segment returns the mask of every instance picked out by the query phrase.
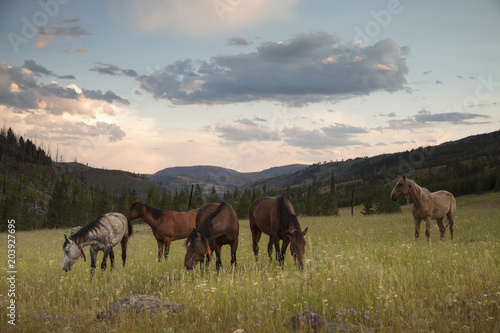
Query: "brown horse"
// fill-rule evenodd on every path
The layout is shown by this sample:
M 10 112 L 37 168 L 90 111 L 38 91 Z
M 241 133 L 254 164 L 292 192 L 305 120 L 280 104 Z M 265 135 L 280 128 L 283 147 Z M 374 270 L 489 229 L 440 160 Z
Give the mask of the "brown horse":
M 254 253 L 257 261 L 259 248 L 258 245 L 262 232 L 270 236 L 268 247 L 269 258 L 272 259 L 272 247 L 274 243 L 276 254 L 276 259 L 283 266 L 285 253 L 289 243 L 291 253 L 300 269 L 302 269 L 306 242 L 304 238 L 308 228 L 302 232 L 301 228 L 290 201 L 282 196 L 276 199 L 269 197 L 262 197 L 258 198 L 251 203 L 249 211 L 250 227 L 252 232 L 253 248 Z M 282 247 L 280 251 L 279 243 L 283 239 Z
M 216 266 L 218 272 L 222 264 L 220 251 L 222 245 L 229 244 L 231 248 L 231 265 L 236 267 L 236 253 L 238 245 L 239 229 L 239 224 L 237 216 L 231 205 L 223 201 L 220 205 L 216 203 L 208 203 L 201 207 L 196 217 L 197 222 L 204 221 L 201 225 L 191 231 L 186 241 L 186 245 L 187 249 L 185 259 L 185 267 L 189 270 L 193 269 L 197 263 L 206 255 L 209 262 L 211 259 L 212 250 L 215 251 L 217 257 Z
M 443 239 L 446 228 L 449 224 L 450 228 L 451 240 L 453 240 L 454 225 L 456 210 L 456 201 L 454 197 L 450 192 L 442 190 L 431 193 L 428 189 L 422 187 L 417 184 L 404 176 L 398 176 L 398 180 L 391 194 L 391 198 L 395 201 L 404 196 L 411 198 L 414 204 L 412 211 L 414 217 L 415 235 L 416 240 L 419 236 L 419 233 L 421 221 L 424 220 L 426 224 L 426 230 L 425 232 L 428 242 L 430 241 L 430 235 L 431 219 L 436 219 L 441 235 L 441 239 Z M 444 226 L 443 220 L 446 216 L 449 222 Z
M 171 241 L 186 238 L 189 234 L 191 228 L 195 228 L 196 215 L 199 209 L 196 209 L 185 212 L 179 212 L 168 210 L 161 210 L 141 203 L 136 199 L 129 209 L 124 214 L 128 220 L 140 218 L 151 227 L 153 234 L 157 241 L 158 249 L 158 261 L 160 262 L 163 253 L 166 260 L 168 258 Z

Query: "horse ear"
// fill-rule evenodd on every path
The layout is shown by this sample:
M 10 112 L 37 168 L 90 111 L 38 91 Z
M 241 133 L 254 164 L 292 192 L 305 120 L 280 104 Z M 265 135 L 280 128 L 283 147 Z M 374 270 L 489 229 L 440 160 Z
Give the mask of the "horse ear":
M 307 234 L 308 228 L 307 226 L 306 228 L 302 233 L 303 236 L 305 236 L 306 232 Z
M 406 179 L 405 175 L 404 174 L 402 177 L 405 181 Z
M 68 243 L 70 243 L 70 239 L 66 236 L 68 235 L 64 235 L 65 239 Z

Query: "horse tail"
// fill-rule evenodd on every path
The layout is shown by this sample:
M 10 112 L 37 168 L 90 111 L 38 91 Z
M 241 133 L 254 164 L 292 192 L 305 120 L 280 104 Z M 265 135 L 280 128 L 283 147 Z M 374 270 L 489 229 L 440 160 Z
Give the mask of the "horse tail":
M 127 219 L 128 225 L 128 236 L 130 237 L 133 233 L 133 227 L 131 221 Z
M 445 216 L 445 219 L 446 223 L 444 224 L 444 228 L 447 228 L 450 222 L 447 216 Z
M 211 222 L 212 219 L 216 216 L 217 216 L 227 203 L 226 202 L 222 202 L 217 208 L 215 211 L 210 214 L 209 215 L 206 220 L 205 223 Z

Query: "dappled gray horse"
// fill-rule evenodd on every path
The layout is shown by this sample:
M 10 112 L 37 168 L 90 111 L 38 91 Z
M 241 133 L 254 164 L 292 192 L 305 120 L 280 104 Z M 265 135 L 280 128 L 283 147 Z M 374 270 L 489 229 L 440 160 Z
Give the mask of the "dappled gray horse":
M 103 251 L 103 259 L 101 265 L 101 269 L 106 269 L 106 262 L 109 254 L 112 269 L 114 266 L 114 256 L 113 247 L 120 243 L 122 247 L 122 255 L 123 265 L 125 265 L 126 259 L 127 242 L 132 233 L 132 225 L 123 214 L 117 213 L 107 213 L 100 216 L 83 227 L 77 232 L 69 237 L 65 236 L 65 241 L 63 245 L 64 254 L 62 267 L 65 272 L 69 271 L 80 256 L 86 261 L 86 256 L 83 248 L 90 244 L 91 264 L 92 272 L 96 267 L 96 259 L 98 251 Z

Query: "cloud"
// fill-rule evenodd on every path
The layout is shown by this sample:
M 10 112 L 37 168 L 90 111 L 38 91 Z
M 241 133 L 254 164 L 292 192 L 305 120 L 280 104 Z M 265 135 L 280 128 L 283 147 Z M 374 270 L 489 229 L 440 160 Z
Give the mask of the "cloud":
M 215 124 L 214 128 L 217 133 L 219 138 L 224 140 L 225 143 L 236 143 L 250 141 L 254 141 L 252 140 L 263 142 L 276 141 L 280 141 L 281 139 L 278 129 L 273 129 L 269 127 L 258 124 L 254 121 L 247 118 L 243 118 L 235 121 L 234 123 L 230 123 L 222 121 Z
M 408 71 L 405 58 L 401 55 L 399 46 L 392 39 L 385 39 L 372 46 L 362 47 L 358 45 L 342 44 L 334 37 L 325 32 L 298 35 L 285 42 L 266 42 L 257 47 L 255 52 L 215 56 L 208 61 L 181 60 L 149 75 L 142 75 L 137 77 L 142 89 L 150 93 L 157 99 L 166 99 L 175 104 L 224 104 L 264 100 L 281 102 L 294 106 L 303 106 L 311 103 L 341 99 L 357 95 L 363 95 L 382 90 L 391 92 L 403 89 Z
M 354 138 L 356 134 L 363 134 L 369 132 L 363 128 L 337 123 L 336 124 L 318 129 L 309 130 L 301 127 L 285 127 L 283 131 L 285 143 L 292 146 L 308 149 L 316 149 L 340 147 L 363 145 L 364 146 L 370 146 L 370 145 Z
M 161 31 L 169 34 L 180 35 L 205 36 L 216 33 L 232 31 L 237 31 L 243 28 L 258 26 L 267 23 L 274 23 L 291 19 L 299 0 L 279 0 L 269 1 L 263 0 L 241 1 L 225 1 L 218 0 L 214 1 L 198 0 L 185 1 L 169 0 L 158 1 L 154 0 L 129 0 L 124 3 L 132 20 L 142 31 Z M 117 10 L 123 6 L 122 2 L 115 1 Z
M 75 75 L 58 75 L 42 66 L 37 64 L 34 60 L 25 60 L 23 66 L 23 68 L 25 68 L 29 70 L 34 74 L 38 76 L 52 76 L 56 77 L 60 79 L 75 79 Z
M 65 27 L 56 24 L 50 27 L 40 27 L 38 31 L 39 37 L 36 41 L 36 45 L 38 49 L 46 49 L 47 45 L 54 41 L 55 38 L 63 38 L 72 39 L 77 38 L 82 36 L 91 35 L 85 29 L 79 26 Z M 71 21 L 64 21 L 64 23 L 72 23 L 78 21 L 69 20 Z
M 130 104 L 128 100 L 121 97 L 110 91 L 104 93 L 99 90 L 82 89 L 73 84 L 67 86 L 63 86 L 56 82 L 52 82 L 47 84 L 40 83 L 36 80 L 35 75 L 53 75 L 59 77 L 51 71 L 42 66 L 28 60 L 24 67 L 10 66 L 5 63 L 0 63 L 0 105 L 3 105 L 16 108 L 16 112 L 23 113 L 28 113 L 34 110 L 41 109 L 48 113 L 57 114 L 67 113 L 70 114 L 79 114 L 87 116 L 92 116 L 96 113 L 95 108 L 101 109 L 103 101 L 108 103 L 117 102 L 125 105 Z
M 126 99 L 120 97 L 113 92 L 109 90 L 104 93 L 103 94 L 101 90 L 88 90 L 83 88 L 82 91 L 84 96 L 91 99 L 96 100 L 103 100 L 109 103 L 116 101 L 122 104 L 130 104 L 130 102 Z
M 467 125 L 476 125 L 482 122 L 470 121 L 476 119 L 485 119 L 490 118 L 490 116 L 481 114 L 461 112 L 447 112 L 434 114 L 427 110 L 423 109 L 414 115 L 411 115 L 404 119 L 396 119 L 390 120 L 388 129 L 392 129 L 397 130 L 419 128 L 440 123 L 445 123 Z
M 233 37 L 229 39 L 227 44 L 231 46 L 243 46 L 250 45 L 250 44 L 246 39 L 239 37 Z
M 129 69 L 122 69 L 116 65 L 111 64 L 107 64 L 100 62 L 94 62 L 94 67 L 89 71 L 95 71 L 101 74 L 108 75 L 116 76 L 117 75 L 123 75 L 131 77 L 135 77 L 139 75 L 138 74 L 135 70 Z

